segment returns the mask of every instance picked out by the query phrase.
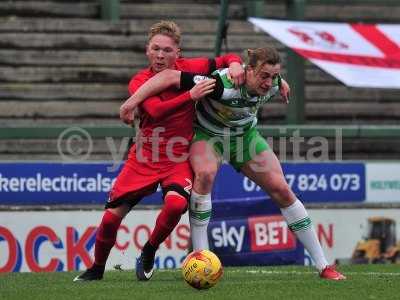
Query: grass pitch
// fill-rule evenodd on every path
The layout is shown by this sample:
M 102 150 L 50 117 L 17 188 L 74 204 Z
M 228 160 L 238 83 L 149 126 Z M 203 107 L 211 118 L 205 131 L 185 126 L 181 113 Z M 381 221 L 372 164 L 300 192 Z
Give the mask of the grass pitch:
M 182 279 L 180 270 L 157 270 L 151 281 L 147 282 L 137 282 L 133 271 L 107 271 L 102 281 L 85 283 L 71 282 L 78 272 L 46 273 L 12 273 L 0 275 L 0 299 L 54 299 L 58 300 L 67 299 L 143 299 L 150 300 L 163 299 L 184 300 L 205 299 L 278 299 L 282 300 L 291 299 L 325 299 L 363 299 L 400 299 L 400 265 L 358 265 L 354 266 L 341 266 L 340 270 L 348 277 L 347 281 L 335 282 L 319 279 L 313 268 L 296 266 L 286 267 L 248 267 L 238 268 L 226 267 L 222 280 L 214 287 L 208 290 L 196 290 L 187 285 Z

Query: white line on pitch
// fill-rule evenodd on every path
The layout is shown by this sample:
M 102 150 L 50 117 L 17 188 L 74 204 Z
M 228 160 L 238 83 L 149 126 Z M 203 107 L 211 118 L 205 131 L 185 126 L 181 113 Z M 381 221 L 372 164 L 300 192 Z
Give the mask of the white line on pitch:
M 258 273 L 264 274 L 268 274 L 272 275 L 276 274 L 280 275 L 290 275 L 288 274 L 297 275 L 314 274 L 317 272 L 309 271 L 279 271 L 269 270 L 271 271 L 265 270 L 246 270 L 245 273 L 256 274 L 260 274 Z M 400 276 L 400 271 L 399 273 L 389 272 L 345 272 L 346 275 L 357 275 L 374 276 L 378 276 L 376 275 L 383 276 Z M 235 273 L 244 272 L 240 270 L 232 270 L 227 272 L 231 272 Z

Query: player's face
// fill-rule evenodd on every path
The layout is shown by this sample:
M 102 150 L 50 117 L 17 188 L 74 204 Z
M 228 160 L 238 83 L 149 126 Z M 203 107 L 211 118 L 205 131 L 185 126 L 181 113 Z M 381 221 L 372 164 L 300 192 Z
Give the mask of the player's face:
M 272 86 L 274 79 L 279 75 L 281 67 L 280 64 L 273 65 L 265 64 L 260 67 L 256 68 L 249 67 L 246 72 L 246 86 L 250 93 L 255 95 L 259 95 L 261 96 L 266 95 Z
M 178 46 L 173 39 L 165 35 L 159 34 L 153 37 L 149 42 L 147 46 L 146 53 L 149 61 L 150 67 L 154 72 L 159 72 L 164 70 L 168 68 L 172 68 L 180 54 L 180 50 Z

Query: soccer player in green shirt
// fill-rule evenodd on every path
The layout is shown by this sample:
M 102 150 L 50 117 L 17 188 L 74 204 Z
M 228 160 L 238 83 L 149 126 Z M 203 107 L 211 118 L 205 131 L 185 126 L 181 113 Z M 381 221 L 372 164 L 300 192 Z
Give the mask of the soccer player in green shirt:
M 215 176 L 224 157 L 236 170 L 241 172 L 268 193 L 273 201 L 279 208 L 289 227 L 296 235 L 310 254 L 315 263 L 321 278 L 333 280 L 342 280 L 346 277 L 336 270 L 335 266 L 328 264 L 310 219 L 303 204 L 295 195 L 286 181 L 279 160 L 266 141 L 259 133 L 256 127 L 258 109 L 280 91 L 284 100 L 288 101 L 289 85 L 280 77 L 281 63 L 279 54 L 272 46 L 248 50 L 248 61 L 245 67 L 245 82 L 237 88 L 230 78 L 226 69 L 218 70 L 213 73 L 211 77 L 201 76 L 173 70 L 166 70 L 160 73 L 146 83 L 137 93 L 135 101 L 140 102 L 151 95 L 171 86 L 183 89 L 190 89 L 196 84 L 205 80 L 216 80 L 214 91 L 196 104 L 195 136 L 190 149 L 190 160 L 195 176 L 190 203 L 190 222 L 193 246 L 194 250 L 208 249 L 207 227 L 211 216 L 211 193 Z

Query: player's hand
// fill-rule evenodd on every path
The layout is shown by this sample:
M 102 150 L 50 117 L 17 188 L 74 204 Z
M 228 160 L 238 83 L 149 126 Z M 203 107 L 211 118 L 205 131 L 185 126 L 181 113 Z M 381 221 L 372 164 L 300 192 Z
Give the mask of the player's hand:
M 237 62 L 234 62 L 230 64 L 228 70 L 228 74 L 227 74 L 229 79 L 232 80 L 236 88 L 237 88 L 244 83 L 245 79 L 245 71 L 242 65 L 241 64 Z
M 215 87 L 216 81 L 215 79 L 204 79 L 206 80 L 202 80 L 195 85 L 190 91 L 190 95 L 192 100 L 197 101 L 209 94 L 212 93 Z
M 281 80 L 281 84 L 280 93 L 282 98 L 285 103 L 288 104 L 289 102 L 290 88 L 288 83 L 283 79 Z
M 129 125 L 132 125 L 134 120 L 134 108 L 124 103 L 120 108 L 120 119 L 125 123 Z

